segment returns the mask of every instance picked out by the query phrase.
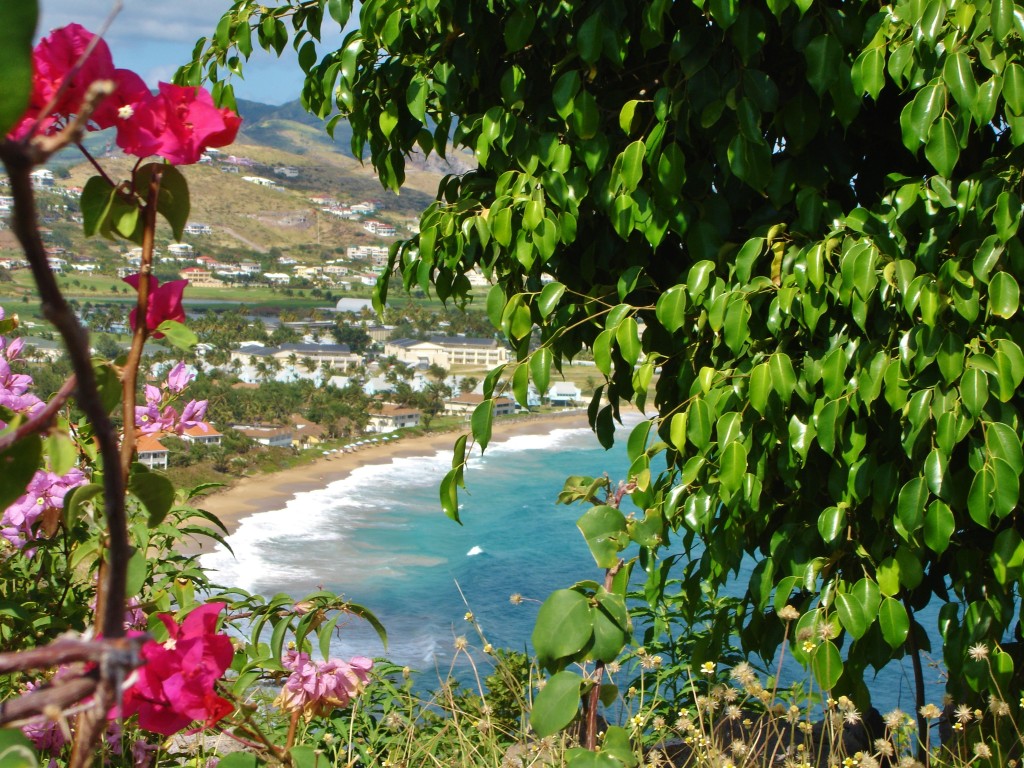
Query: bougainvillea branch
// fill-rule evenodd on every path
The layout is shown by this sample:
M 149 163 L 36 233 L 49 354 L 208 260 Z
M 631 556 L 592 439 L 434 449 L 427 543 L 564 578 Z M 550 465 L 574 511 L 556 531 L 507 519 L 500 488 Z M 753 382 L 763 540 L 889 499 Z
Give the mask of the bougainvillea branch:
M 71 396 L 77 386 L 77 380 L 75 376 L 71 375 L 43 408 L 38 411 L 10 432 L 0 437 L 0 451 L 5 450 L 18 441 L 31 434 L 44 432 L 50 427 L 56 414 Z
M 121 447 L 121 471 L 127 483 L 136 443 L 135 412 L 138 369 L 144 345 L 149 333 L 148 322 L 140 321 L 135 324 L 131 347 L 122 374 L 123 410 L 123 439 Z M 158 201 L 163 172 L 158 165 L 152 174 L 146 194 L 142 251 L 137 293 L 136 318 L 147 318 L 152 284 L 151 276 Z
M 25 144 L 6 140 L 0 146 L 0 157 L 7 168 L 14 204 L 12 227 L 30 264 L 40 297 L 43 314 L 59 330 L 69 355 L 78 384 L 78 403 L 91 426 L 105 467 L 119 467 L 119 454 L 117 433 L 100 396 L 92 364 L 88 334 L 65 299 L 49 266 L 45 249 L 40 236 L 30 175 L 34 163 Z M 108 528 L 108 565 L 102 590 L 105 598 L 101 604 L 97 623 L 104 637 L 115 638 L 124 635 L 125 569 L 130 556 L 126 527 L 124 479 L 119 472 L 103 472 L 104 510 Z

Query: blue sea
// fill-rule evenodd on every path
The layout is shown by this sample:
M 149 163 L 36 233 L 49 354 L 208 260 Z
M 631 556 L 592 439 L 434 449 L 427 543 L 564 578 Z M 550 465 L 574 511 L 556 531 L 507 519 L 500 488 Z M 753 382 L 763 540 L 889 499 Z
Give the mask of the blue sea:
M 256 514 L 244 520 L 229 540 L 235 555 L 220 549 L 202 557 L 204 565 L 216 570 L 216 581 L 268 595 L 284 591 L 297 598 L 321 587 L 335 591 L 372 611 L 387 628 L 389 644 L 386 654 L 370 625 L 354 618 L 343 627 L 331 650 L 335 655 L 385 655 L 394 662 L 420 671 L 429 684 L 450 670 L 456 637 L 465 636 L 474 649 L 490 644 L 526 651 L 539 605 L 550 592 L 582 580 L 603 578 L 575 524 L 584 507 L 556 505 L 556 497 L 569 475 L 599 476 L 606 472 L 614 482 L 624 478 L 629 465 L 624 448 L 629 429 L 639 417 L 621 427 L 614 447 L 605 452 L 589 429 L 556 429 L 546 434 L 516 436 L 490 445 L 484 455 L 474 455 L 465 474 L 467 488 L 460 493 L 462 526 L 443 516 L 437 495 L 440 480 L 451 465 L 451 451 L 363 467 L 321 489 L 299 493 L 278 510 Z M 869 685 L 879 708 L 913 707 L 910 663 L 889 666 Z M 936 670 L 928 670 L 930 700 L 940 702 L 941 691 Z M 468 610 L 474 614 L 483 637 L 464 618 Z M 520 605 L 511 604 L 511 595 L 522 595 Z

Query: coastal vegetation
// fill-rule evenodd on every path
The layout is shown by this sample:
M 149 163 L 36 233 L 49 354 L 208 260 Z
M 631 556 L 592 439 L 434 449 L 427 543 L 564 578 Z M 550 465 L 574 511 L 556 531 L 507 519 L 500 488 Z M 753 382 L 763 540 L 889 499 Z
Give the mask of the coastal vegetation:
M 1024 747 L 1021 512 L 1022 432 L 1021 152 L 1024 136 L 1024 32 L 1014 0 L 865 2 L 600 0 L 452 2 L 445 0 L 368 0 L 338 51 L 318 44 L 324 24 L 344 28 L 354 8 L 345 0 L 237 1 L 170 86 L 150 95 L 80 26 L 56 31 L 33 51 L 34 2 L 2 10 L 0 65 L 12 84 L 0 100 L 1 153 L 17 205 L 12 223 L 31 266 L 44 312 L 64 339 L 74 372 L 45 403 L 21 370 L 16 317 L 1 316 L 3 546 L 1 620 L 4 723 L 28 720 L 23 731 L 0 731 L 0 760 L 31 767 L 50 757 L 79 768 L 99 754 L 112 763 L 198 764 L 216 756 L 224 767 L 341 765 L 765 766 L 1017 765 Z M 181 488 L 135 461 L 135 447 L 154 422 L 180 434 L 209 407 L 181 365 L 142 389 L 140 357 L 150 339 L 191 349 L 180 282 L 151 279 L 157 217 L 179 235 L 189 212 L 188 182 L 179 170 L 238 130 L 228 73 L 241 71 L 255 44 L 279 54 L 292 44 L 306 77 L 301 103 L 332 132 L 345 122 L 353 157 L 368 157 L 385 189 L 401 189 L 409 155 L 472 151 L 476 167 L 444 176 L 414 235 L 393 246 L 373 299 L 382 312 L 401 287 L 461 307 L 477 302 L 513 349 L 516 359 L 493 370 L 439 489 L 440 509 L 457 523 L 470 441 L 487 450 L 499 395 L 523 404 L 576 356 L 591 355 L 599 380 L 588 410 L 593 431 L 606 446 L 627 403 L 646 415 L 627 437 L 628 475 L 568 478 L 558 502 L 580 508 L 578 527 L 605 578 L 555 586 L 538 611 L 530 658 L 493 648 L 468 609 L 479 644 L 458 636 L 455 647 L 473 670 L 471 691 L 447 681 L 430 697 L 415 691 L 409 672 L 376 660 L 332 656 L 331 637 L 352 616 L 387 634 L 370 610 L 332 593 L 263 596 L 216 583 L 178 545 L 184 536 L 224 537 L 215 516 L 198 508 L 208 487 Z M 102 173 L 86 182 L 81 203 L 87 231 L 141 246 L 129 354 L 93 361 L 82 328 L 49 269 L 35 218 L 29 171 L 90 127 L 115 128 L 119 147 L 140 159 L 118 184 Z M 909 715 L 872 695 L 872 671 L 905 659 L 913 673 L 916 699 Z M 922 670 L 928 649 L 941 653 L 948 701 L 927 701 Z M 213 739 L 165 740 L 195 724 L 216 729 L 243 749 L 227 755 Z M 493 283 L 485 298 L 474 294 L 468 276 L 477 268 Z M 90 42 L 99 53 L 75 79 L 68 73 Z M 74 392 L 79 418 L 62 408 Z

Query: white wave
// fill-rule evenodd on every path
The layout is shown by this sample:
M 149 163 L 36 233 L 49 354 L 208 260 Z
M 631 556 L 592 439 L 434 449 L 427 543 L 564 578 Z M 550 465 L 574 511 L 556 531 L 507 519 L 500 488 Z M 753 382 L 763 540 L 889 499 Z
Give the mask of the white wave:
M 483 554 L 484 554 L 484 550 L 479 546 L 473 546 L 466 554 L 467 557 L 477 556 Z

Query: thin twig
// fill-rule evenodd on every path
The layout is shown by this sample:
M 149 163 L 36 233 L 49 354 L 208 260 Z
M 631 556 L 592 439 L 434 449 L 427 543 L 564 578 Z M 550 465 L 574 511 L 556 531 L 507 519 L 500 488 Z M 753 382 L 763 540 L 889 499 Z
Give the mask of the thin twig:
M 123 417 L 123 439 L 121 447 L 121 472 L 127 484 L 136 445 L 135 411 L 138 371 L 144 346 L 149 333 L 147 318 L 151 289 L 151 279 L 158 200 L 163 171 L 162 166 L 156 165 L 147 192 L 144 213 L 143 239 L 136 308 L 136 322 L 131 347 L 122 371 Z
M 31 434 L 44 432 L 49 429 L 56 414 L 69 398 L 77 386 L 77 379 L 73 373 L 44 407 L 35 413 L 27 420 L 19 425 L 12 431 L 0 437 L 0 451 L 5 450 L 18 441 Z

